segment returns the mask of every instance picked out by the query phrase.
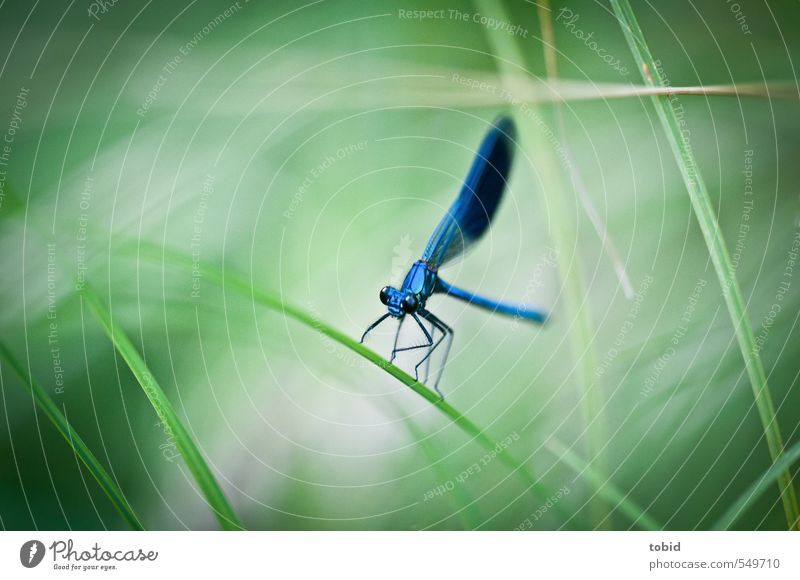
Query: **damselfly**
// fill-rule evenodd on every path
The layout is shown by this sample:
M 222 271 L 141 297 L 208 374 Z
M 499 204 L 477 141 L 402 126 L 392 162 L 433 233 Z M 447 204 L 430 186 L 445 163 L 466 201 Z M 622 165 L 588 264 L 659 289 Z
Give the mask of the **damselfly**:
M 390 359 L 392 363 L 399 352 L 426 348 L 427 352 L 415 367 L 415 377 L 419 381 L 419 368 L 425 362 L 427 370 L 432 355 L 446 338 L 447 342 L 434 388 L 444 398 L 438 387 L 454 336 L 453 329 L 425 308 L 427 300 L 433 293 L 442 293 L 494 312 L 541 324 L 546 318 L 544 313 L 521 304 L 511 304 L 497 301 L 451 285 L 440 278 L 438 269 L 464 253 L 466 249 L 480 238 L 488 228 L 504 192 L 512 164 L 515 129 L 512 119 L 504 117 L 496 121 L 483 140 L 458 197 L 435 229 L 420 259 L 413 264 L 399 289 L 387 286 L 380 290 L 380 300 L 389 310 L 366 329 L 361 339 L 362 343 L 369 332 L 390 316 L 400 319 Z M 402 322 L 407 315 L 414 319 L 424 336 L 425 344 L 397 348 Z M 430 332 L 420 318 L 430 323 Z

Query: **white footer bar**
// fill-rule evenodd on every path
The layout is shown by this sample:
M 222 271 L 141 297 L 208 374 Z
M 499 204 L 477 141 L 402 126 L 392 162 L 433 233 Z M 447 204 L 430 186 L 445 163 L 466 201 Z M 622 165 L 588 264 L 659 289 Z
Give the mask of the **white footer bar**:
M 452 579 L 596 577 L 621 578 L 800 578 L 800 534 L 785 532 L 334 532 L 0 532 L 0 578 L 173 578 L 190 573 L 202 574 L 203 578 L 263 577 L 268 578 L 383 579 Z

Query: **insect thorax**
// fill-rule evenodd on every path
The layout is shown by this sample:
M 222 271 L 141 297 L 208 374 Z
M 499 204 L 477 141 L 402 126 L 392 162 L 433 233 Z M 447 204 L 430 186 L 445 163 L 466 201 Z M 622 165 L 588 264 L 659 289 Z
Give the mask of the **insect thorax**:
M 400 289 L 402 293 L 412 293 L 417 297 L 422 305 L 427 298 L 433 291 L 436 281 L 437 276 L 435 272 L 429 269 L 426 262 L 419 260 L 412 265 Z

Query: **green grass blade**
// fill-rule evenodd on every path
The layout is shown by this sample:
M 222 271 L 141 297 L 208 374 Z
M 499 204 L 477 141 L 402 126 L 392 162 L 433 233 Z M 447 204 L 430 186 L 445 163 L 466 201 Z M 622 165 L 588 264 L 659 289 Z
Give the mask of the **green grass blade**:
M 476 530 L 483 519 L 478 512 L 476 503 L 469 498 L 461 484 L 454 486 L 452 495 L 448 494 L 454 509 L 456 509 L 458 516 L 466 530 Z M 420 447 L 431 466 L 432 471 L 440 482 L 448 481 L 449 477 L 443 470 L 433 443 L 411 418 L 406 418 L 402 423 L 413 439 Z M 399 412 L 397 406 L 394 411 Z
M 129 504 L 121 490 L 80 436 L 76 432 L 56 404 L 43 388 L 29 375 L 23 366 L 4 343 L 0 342 L 0 355 L 28 388 L 36 404 L 67 442 L 76 455 L 89 471 L 119 513 L 133 530 L 144 530 L 140 519 Z
M 783 99 L 794 101 L 800 100 L 794 83 L 777 81 L 759 84 L 753 83 L 745 83 L 734 85 L 709 85 L 676 87 L 640 86 L 618 83 L 598 83 L 558 79 L 548 81 L 552 88 L 549 95 L 545 94 L 541 99 L 533 98 L 529 102 L 544 102 L 551 101 L 562 102 L 588 100 L 604 100 L 620 98 L 664 95 L 707 96 L 732 96 L 756 98 Z M 529 79 L 525 82 L 533 84 Z
M 681 127 L 671 104 L 670 97 L 652 97 L 654 105 L 687 188 L 693 209 L 698 221 L 723 292 L 723 296 L 734 327 L 736 337 L 742 353 L 765 436 L 773 463 L 777 463 L 781 458 L 784 446 L 762 362 L 758 352 L 735 272 L 705 184 L 690 145 L 683 138 Z M 621 24 L 623 32 L 646 84 L 652 86 L 666 86 L 629 3 L 627 0 L 611 0 L 612 7 Z M 777 479 L 789 529 L 800 529 L 800 512 L 790 472 L 784 469 Z
M 560 103 L 601 100 L 621 99 L 635 97 L 680 95 L 685 96 L 757 98 L 799 101 L 800 97 L 793 82 L 778 81 L 762 83 L 745 83 L 734 85 L 704 85 L 667 87 L 598 82 L 559 78 L 554 75 L 547 79 L 533 78 L 519 70 L 513 71 L 509 70 L 501 75 L 477 71 L 462 71 L 448 75 L 473 80 L 478 87 L 482 82 L 491 87 L 505 86 L 521 102 L 533 104 Z M 508 103 L 507 99 L 494 93 L 488 93 L 474 89 L 455 94 L 443 92 L 438 98 L 432 98 L 433 90 L 428 92 L 427 97 L 430 105 L 504 106 Z M 540 21 L 545 22 L 540 12 L 552 17 L 543 4 L 539 2 Z M 543 40 L 549 41 L 543 30 Z M 419 101 L 424 102 L 425 96 L 420 96 Z
M 577 164 L 573 159 L 566 129 L 561 102 L 556 101 L 553 106 L 558 127 L 558 134 L 563 152 L 568 160 L 567 171 L 585 213 L 590 219 L 606 253 L 613 265 L 624 293 L 629 299 L 633 299 L 633 290 L 623 263 L 600 215 L 594 207 L 584 185 Z M 555 34 L 549 0 L 543 0 L 537 7 L 537 13 L 539 17 L 547 76 L 549 82 L 557 82 L 558 74 Z M 601 424 L 589 428 L 590 450 L 596 464 L 592 470 L 599 479 L 603 479 L 601 475 L 606 469 L 601 456 L 605 438 L 605 425 Z M 595 501 L 592 505 L 595 520 L 605 529 L 611 524 L 605 502 Z M 600 395 L 596 395 L 593 403 L 588 401 L 588 391 L 585 409 L 590 421 L 596 411 L 592 406 L 602 404 Z M 592 368 L 582 367 L 584 373 L 583 380 L 593 380 L 599 383 L 599 379 Z M 584 315 L 585 333 L 591 330 L 591 321 Z M 590 361 L 593 366 L 596 362 L 593 356 Z M 599 389 L 601 385 L 597 384 L 593 389 Z M 599 494 L 600 498 L 606 499 L 605 495 Z
M 286 304 L 279 298 L 268 292 L 254 288 L 243 276 L 229 272 L 223 272 L 202 261 L 196 261 L 190 256 L 152 244 L 138 242 L 129 247 L 130 253 L 140 258 L 150 259 L 163 264 L 167 262 L 190 272 L 199 271 L 203 279 L 219 286 L 232 289 L 266 307 L 284 314 L 316 330 L 355 352 L 399 380 L 433 405 L 472 439 L 487 451 L 494 449 L 496 442 L 481 429 L 446 401 L 441 400 L 435 392 L 357 341 L 298 308 Z M 641 527 L 653 525 L 652 529 L 663 529 L 652 518 L 639 516 L 643 512 L 610 482 L 601 478 L 587 479 L 588 485 L 595 485 L 600 479 L 602 484 L 597 490 L 600 496 L 619 498 L 618 506 L 622 512 L 627 514 L 636 513 Z M 554 494 L 525 466 L 508 453 L 497 454 L 498 460 L 520 476 L 530 489 L 540 500 L 545 501 Z M 580 474 L 590 473 L 597 474 L 597 470 L 590 470 L 585 461 L 578 459 L 577 455 L 571 455 L 573 462 L 572 469 L 580 463 Z M 567 521 L 573 516 L 557 503 L 553 509 Z
M 191 270 L 192 267 L 199 270 L 203 278 L 221 287 L 232 289 L 261 305 L 281 313 L 323 334 L 361 356 L 403 383 L 434 406 L 472 439 L 487 450 L 493 449 L 497 443 L 480 428 L 446 401 L 441 399 L 434 391 L 353 338 L 321 321 L 318 317 L 312 315 L 299 308 L 285 303 L 277 297 L 268 292 L 253 287 L 244 277 L 228 272 L 222 272 L 203 262 L 192 262 L 192 258 L 157 246 L 141 244 L 137 247 L 137 255 L 167 260 L 171 263 Z M 546 499 L 551 494 L 536 477 L 507 453 L 498 454 L 498 459 L 520 475 L 528 484 L 533 492 Z
M 575 213 L 564 201 L 573 197 L 567 194 L 564 171 L 560 165 L 547 135 L 555 135 L 557 123 L 544 111 L 529 105 L 524 109 L 514 110 L 522 146 L 526 149 L 528 159 L 534 160 L 543 185 L 543 193 L 547 198 L 551 228 L 551 238 L 558 258 L 561 283 L 564 318 L 570 326 L 567 330 L 574 359 L 574 372 L 581 391 L 580 405 L 586 426 L 586 442 L 589 461 L 603 472 L 601 454 L 606 437 L 602 412 L 604 405 L 602 394 L 595 379 L 596 355 L 594 351 L 592 323 L 588 306 L 586 287 L 578 260 L 570 259 L 577 245 L 577 225 L 572 217 Z M 503 32 L 486 30 L 486 35 L 496 59 L 504 87 L 512 94 L 516 94 L 514 79 L 526 71 L 524 55 L 516 38 Z M 500 1 L 476 0 L 478 11 L 501 23 L 510 21 Z M 605 521 L 607 512 L 602 502 L 595 500 L 592 508 L 597 522 Z
M 13 216 L 19 211 L 25 208 L 26 205 L 13 187 L 6 181 L 3 193 L 5 194 L 0 200 L 0 218 L 9 217 Z
M 765 490 L 780 478 L 781 474 L 790 469 L 791 465 L 800 458 L 800 442 L 797 442 L 782 454 L 779 460 L 774 463 L 740 496 L 712 526 L 713 530 L 726 530 L 732 526 L 760 496 Z
M 354 77 L 351 66 L 340 62 L 331 69 L 331 75 L 315 82 L 312 91 L 326 90 L 325 109 L 379 108 L 390 106 L 400 99 L 408 106 L 427 107 L 498 107 L 507 105 L 506 96 L 479 88 L 482 82 L 491 87 L 503 86 L 509 80 L 514 80 L 514 97 L 528 103 L 572 102 L 617 99 L 668 93 L 664 88 L 622 83 L 572 79 L 551 79 L 546 81 L 521 73 L 509 79 L 481 70 L 418 65 L 413 75 L 392 75 L 385 69 L 389 76 L 406 82 L 394 85 L 391 90 L 376 91 L 373 82 Z M 777 99 L 800 100 L 795 83 L 789 79 L 758 83 L 745 83 L 733 85 L 712 85 L 677 87 L 671 89 L 679 94 L 722 97 L 729 96 Z M 307 96 L 310 87 L 295 82 L 282 88 L 283 100 L 270 100 L 265 106 L 272 113 L 291 110 L 292 104 Z M 282 85 L 286 79 L 265 77 L 261 80 L 267 85 Z M 456 79 L 476 81 L 465 86 L 452 82 Z M 348 87 L 346 93 L 340 89 L 344 86 Z
M 544 446 L 549 450 L 565 465 L 588 482 L 598 495 L 629 517 L 634 523 L 647 530 L 662 530 L 663 526 L 647 513 L 609 481 L 608 477 L 587 463 L 576 453 L 557 439 L 552 437 Z
M 221 525 L 225 530 L 238 530 L 242 527 L 195 443 L 160 386 L 155 379 L 131 341 L 114 323 L 108 309 L 94 291 L 87 284 L 81 294 L 110 338 L 117 351 L 122 357 L 144 391 L 160 420 L 170 432 L 185 462 Z

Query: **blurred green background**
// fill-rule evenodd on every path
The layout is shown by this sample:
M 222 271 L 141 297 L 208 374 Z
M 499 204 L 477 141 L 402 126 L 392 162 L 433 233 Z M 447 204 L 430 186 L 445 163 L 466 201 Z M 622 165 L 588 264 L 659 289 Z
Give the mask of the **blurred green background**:
M 564 127 L 533 124 L 535 131 L 553 130 L 553 159 L 568 150 L 574 171 L 545 166 L 521 140 L 509 190 L 489 234 L 471 254 L 442 273 L 452 282 L 489 295 L 536 304 L 552 312 L 552 323 L 541 330 L 437 297 L 428 306 L 457 332 L 442 386 L 448 401 L 495 438 L 513 440 L 506 450 L 558 494 L 556 513 L 501 461 L 482 462 L 485 451 L 412 391 L 343 346 L 237 292 L 140 250 L 138 242 L 165 247 L 236 273 L 356 339 L 382 311 L 377 292 L 386 283 L 399 284 L 456 193 L 489 122 L 512 107 L 502 93 L 490 35 L 505 35 L 523 51 L 527 72 L 515 98 L 530 103 L 547 74 L 536 5 L 512 0 L 497 31 L 481 7 L 470 3 L 240 2 L 3 3 L 0 7 L 0 132 L 5 134 L 0 230 L 2 249 L 0 338 L 52 398 L 117 482 L 148 529 L 215 529 L 218 524 L 136 380 L 75 290 L 85 278 L 103 298 L 181 415 L 244 526 L 253 529 L 626 529 L 638 526 L 612 502 L 598 502 L 586 471 L 569 469 L 549 444 L 557 440 L 586 461 L 599 449 L 592 468 L 668 529 L 707 529 L 771 464 L 733 326 L 675 161 L 648 98 L 587 99 L 609 83 L 627 90 L 642 81 L 618 23 L 605 2 L 553 2 L 552 13 L 559 73 L 574 89 L 560 107 Z M 691 143 L 711 193 L 761 351 L 785 444 L 800 442 L 798 284 L 792 262 L 800 229 L 800 177 L 796 72 L 800 8 L 797 3 L 740 1 L 738 13 L 726 2 L 635 3 L 634 11 L 672 86 L 786 82 L 795 98 L 681 96 Z M 126 525 L 3 359 L 0 368 L 0 523 L 4 529 L 125 529 Z M 786 529 L 777 486 L 771 485 L 734 524 L 740 529 Z M 603 405 L 592 418 L 585 414 L 585 377 L 578 368 L 589 360 Z M 563 276 L 571 271 L 586 285 L 578 313 L 565 307 Z M 563 173 L 562 215 L 553 217 L 548 174 Z M 573 338 L 582 315 L 590 322 L 588 349 L 576 350 Z M 588 216 L 594 208 L 620 258 L 604 244 Z M 369 344 L 387 355 L 392 329 L 385 327 Z M 566 252 L 556 251 L 552 237 L 558 228 L 572 236 Z M 635 296 L 626 296 L 614 267 L 623 265 Z M 543 118 L 556 119 L 553 103 L 543 103 Z M 439 10 L 425 19 L 412 11 Z M 461 477 L 477 461 L 481 470 Z

